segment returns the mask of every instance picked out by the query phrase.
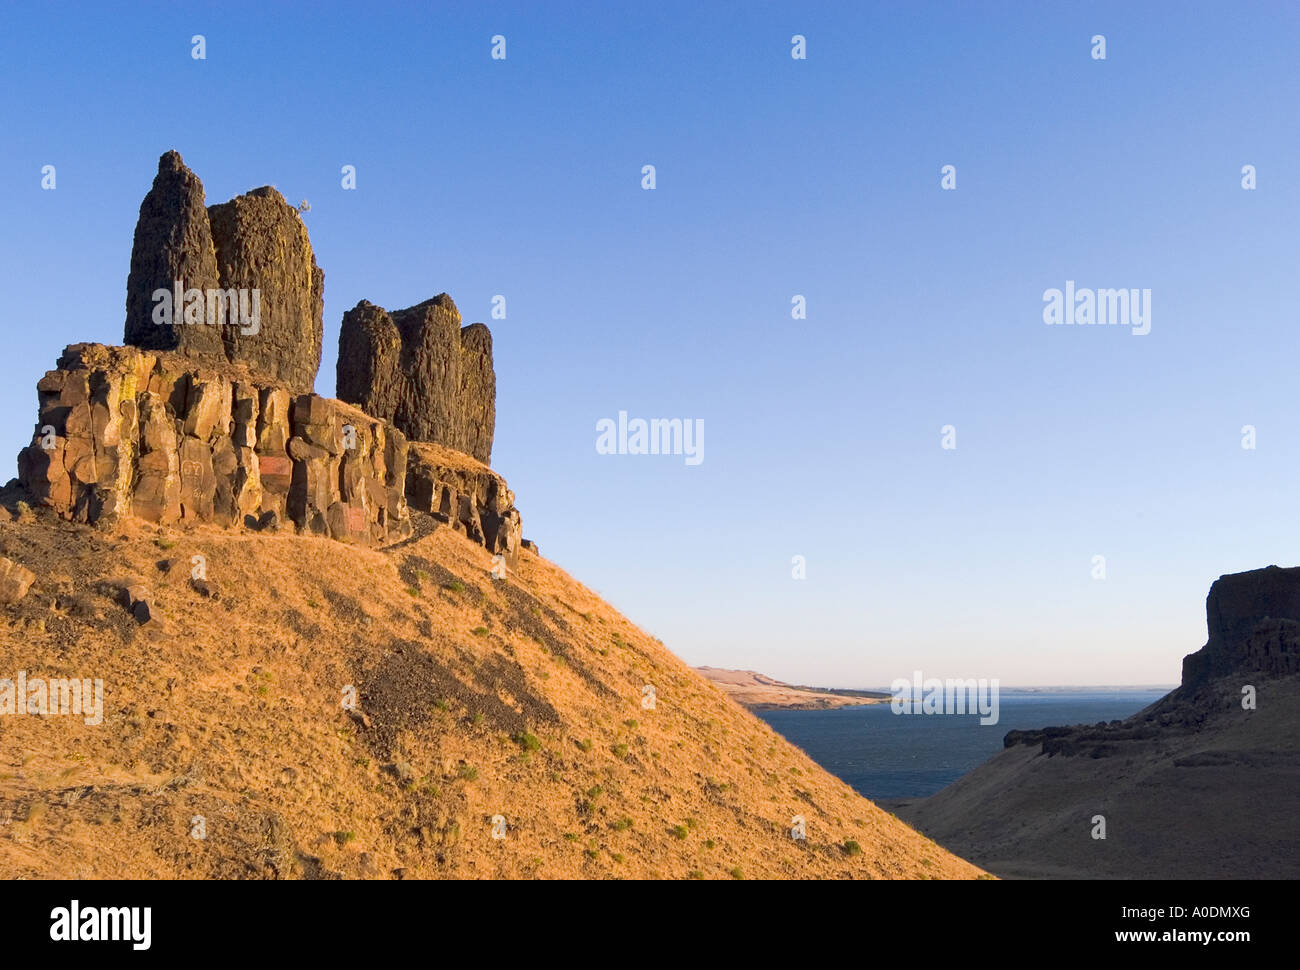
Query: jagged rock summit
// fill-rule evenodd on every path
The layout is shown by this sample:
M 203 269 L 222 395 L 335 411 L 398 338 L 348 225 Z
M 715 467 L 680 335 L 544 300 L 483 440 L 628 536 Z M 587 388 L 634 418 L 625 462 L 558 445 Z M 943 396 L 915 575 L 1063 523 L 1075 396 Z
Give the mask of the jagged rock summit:
M 39 414 L 33 441 L 19 456 L 19 483 L 34 501 L 68 519 L 112 530 L 126 516 L 161 525 L 206 523 L 225 528 L 272 529 L 291 522 L 299 531 L 373 547 L 401 541 L 413 533 L 406 495 L 416 495 L 415 508 L 514 564 L 523 545 L 520 516 L 507 483 L 488 466 L 496 416 L 490 333 L 482 323 L 460 328 L 460 314 L 446 294 L 392 315 L 363 301 L 344 320 L 339 367 L 342 402 L 312 394 L 322 350 L 323 278 L 299 213 L 272 187 L 259 188 L 220 205 L 206 206 L 203 185 L 175 151 L 167 151 L 139 211 L 127 285 L 125 347 L 74 343 L 38 384 Z M 408 436 L 424 444 L 408 467 Z
M 147 349 L 244 362 L 255 372 L 301 393 L 311 391 L 319 368 L 323 334 L 323 272 L 316 263 L 306 228 L 297 212 L 269 185 L 207 208 L 202 183 L 174 150 L 162 155 L 153 186 L 142 202 L 134 239 L 127 289 L 124 343 Z
M 413 440 L 435 442 L 465 453 L 486 464 L 490 462 L 495 420 L 495 381 L 490 330 L 480 322 L 462 328 L 460 314 L 451 298 L 445 293 L 414 306 L 391 312 L 364 299 L 342 317 L 337 368 L 338 397 L 394 424 Z

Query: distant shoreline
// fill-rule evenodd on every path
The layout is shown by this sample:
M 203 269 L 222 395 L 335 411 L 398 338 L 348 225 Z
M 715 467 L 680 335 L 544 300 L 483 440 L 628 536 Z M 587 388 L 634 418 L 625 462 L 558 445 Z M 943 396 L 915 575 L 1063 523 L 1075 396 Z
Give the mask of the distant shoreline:
M 889 692 L 854 689 L 836 689 L 787 684 L 753 671 L 706 667 L 695 668 L 736 702 L 752 711 L 791 710 L 826 710 L 844 707 L 888 702 L 893 698 Z
M 702 666 L 694 668 L 734 700 L 751 711 L 796 710 L 829 710 L 852 706 L 888 703 L 894 696 L 889 690 L 820 687 L 785 683 L 752 670 L 739 670 Z M 1009 694 L 1083 694 L 1091 692 L 1125 692 L 1172 691 L 1177 685 L 1158 685 L 1000 686 L 999 691 Z

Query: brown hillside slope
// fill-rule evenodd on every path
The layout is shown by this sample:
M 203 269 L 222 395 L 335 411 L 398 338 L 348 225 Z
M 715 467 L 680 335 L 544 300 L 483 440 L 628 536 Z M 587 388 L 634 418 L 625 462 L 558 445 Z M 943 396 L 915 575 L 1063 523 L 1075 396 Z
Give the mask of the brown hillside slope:
M 1004 878 L 1299 878 L 1300 869 L 1300 677 L 1251 677 L 1258 690 L 1258 710 L 1243 711 L 1239 702 L 1242 678 L 1208 683 L 1193 706 L 1174 694 L 1126 722 L 1126 738 L 1079 743 L 1050 755 L 1038 744 L 1014 744 L 931 798 L 895 805 L 900 817 Z M 1106 817 L 1106 840 L 1092 838 L 1094 815 Z
M 976 877 L 978 871 L 853 792 L 555 566 L 527 552 L 507 580 L 493 581 L 488 551 L 418 515 L 416 537 L 380 551 L 287 534 L 167 530 L 131 522 L 119 536 L 25 512 L 26 521 L 0 522 L 0 552 L 38 575 L 25 599 L 0 609 L 0 676 L 103 678 L 105 714 L 97 726 L 75 716 L 0 715 L 0 877 L 418 878 L 549 877 L 790 878 Z M 150 587 L 163 627 L 140 626 L 117 599 L 120 587 L 138 580 Z M 190 583 L 191 556 L 205 556 L 210 597 Z M 345 685 L 356 686 L 362 713 L 352 716 L 340 706 Z M 807 841 L 790 839 L 790 820 L 805 817 Z M 658 694 L 654 711 L 640 704 L 646 683 Z M 505 839 L 491 838 L 495 815 L 505 817 Z

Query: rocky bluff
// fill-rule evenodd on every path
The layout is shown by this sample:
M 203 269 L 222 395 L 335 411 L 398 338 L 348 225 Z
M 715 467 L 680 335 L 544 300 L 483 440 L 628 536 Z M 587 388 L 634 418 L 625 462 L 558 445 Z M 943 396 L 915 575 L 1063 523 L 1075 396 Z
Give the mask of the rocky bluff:
M 1222 576 L 1212 584 L 1206 600 L 1207 642 L 1201 649 L 1183 657 L 1181 686 L 1153 705 L 1126 720 L 1080 726 L 1057 726 L 1036 730 L 1011 730 L 1004 738 L 1005 748 L 1021 744 L 1042 745 L 1043 754 L 1085 755 L 1094 758 L 1109 757 L 1125 751 L 1125 742 L 1147 742 L 1175 733 L 1202 730 L 1211 711 L 1239 705 L 1242 685 L 1300 674 L 1300 567 L 1284 568 L 1275 566 Z
M 20 481 L 34 498 L 67 518 L 111 528 L 126 514 L 160 524 L 208 522 L 224 526 L 272 527 L 288 520 L 307 532 L 370 545 L 411 534 L 405 496 L 407 442 L 401 432 L 349 405 L 271 383 L 239 364 L 212 369 L 178 353 L 80 343 L 70 347 L 37 386 L 40 405 L 36 440 L 19 455 Z
M 1212 584 L 1206 602 L 1208 640 L 1203 649 L 1184 657 L 1182 683 L 1184 688 L 1196 687 L 1212 679 L 1240 672 L 1255 671 L 1278 676 L 1300 673 L 1300 567 L 1284 568 L 1274 566 L 1222 576 Z
M 445 294 L 393 315 L 364 301 L 346 315 L 340 339 L 339 401 L 312 394 L 322 350 L 323 279 L 300 215 L 272 187 L 259 188 L 220 205 L 206 206 L 202 184 L 174 150 L 162 155 L 156 177 L 140 208 L 127 284 L 125 348 L 92 343 L 71 345 L 38 385 L 39 414 L 33 441 L 19 456 L 19 482 L 36 501 L 66 518 L 112 529 L 125 515 L 162 524 L 204 522 L 230 528 L 274 528 L 289 522 L 303 532 L 379 546 L 412 534 L 411 505 L 512 561 L 522 546 L 520 517 L 506 482 L 488 467 L 495 422 L 495 388 L 490 333 L 482 323 L 462 328 L 458 311 Z
M 465 453 L 486 464 L 490 462 L 495 420 L 495 381 L 490 330 L 481 322 L 462 328 L 461 317 L 451 298 L 445 293 L 410 308 L 390 312 L 364 300 L 342 317 L 337 368 L 337 392 L 340 398 L 391 422 L 414 440 L 437 442 Z
M 188 355 L 244 362 L 250 369 L 301 393 L 312 389 L 321 360 L 324 272 L 317 266 L 306 228 L 297 213 L 272 186 L 261 187 L 223 204 L 205 207 L 203 185 L 174 150 L 162 155 L 152 187 L 143 200 L 135 232 L 127 288 L 124 342 L 144 349 L 173 351 Z M 234 309 L 242 295 L 248 305 L 252 291 L 257 291 L 257 326 L 238 326 Z M 160 291 L 167 293 L 171 322 L 159 322 Z M 172 305 L 175 290 L 182 295 L 185 305 Z

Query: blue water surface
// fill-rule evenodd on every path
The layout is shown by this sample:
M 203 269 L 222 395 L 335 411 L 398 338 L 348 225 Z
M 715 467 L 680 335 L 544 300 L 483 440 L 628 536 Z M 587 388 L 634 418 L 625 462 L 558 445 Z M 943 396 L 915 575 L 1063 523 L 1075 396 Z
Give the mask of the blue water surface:
M 1003 689 L 999 693 L 999 719 L 996 725 L 981 725 L 979 715 L 898 715 L 888 703 L 821 711 L 782 710 L 759 712 L 759 716 L 792 743 L 866 797 L 874 799 L 926 797 L 937 792 L 1002 749 L 1004 737 L 1009 730 L 1039 729 L 1055 725 L 1087 724 L 1129 717 L 1165 694 L 1171 688 Z

